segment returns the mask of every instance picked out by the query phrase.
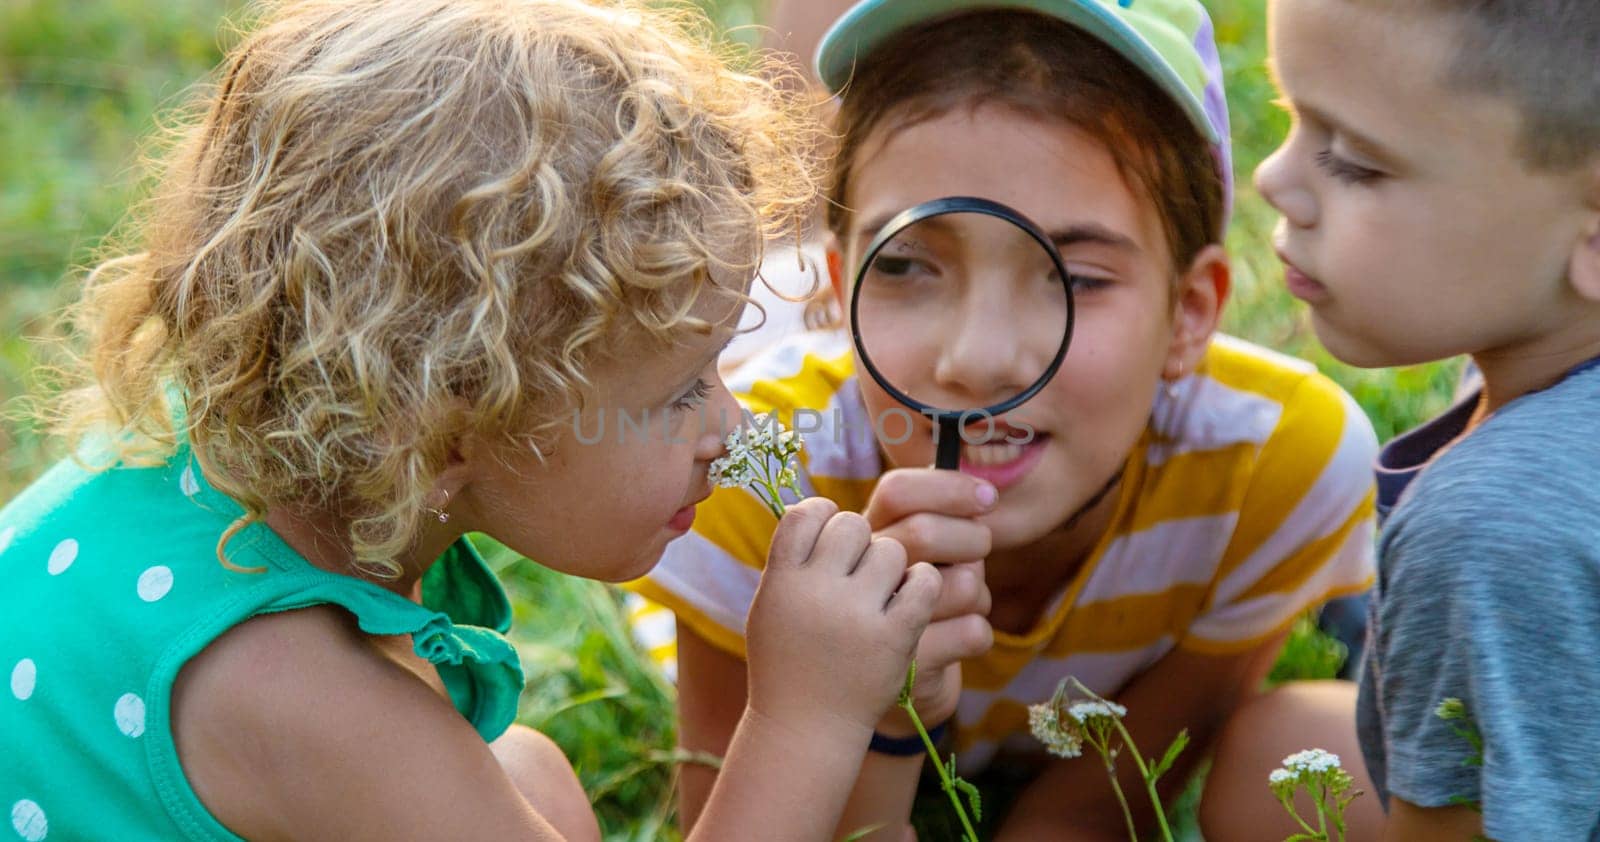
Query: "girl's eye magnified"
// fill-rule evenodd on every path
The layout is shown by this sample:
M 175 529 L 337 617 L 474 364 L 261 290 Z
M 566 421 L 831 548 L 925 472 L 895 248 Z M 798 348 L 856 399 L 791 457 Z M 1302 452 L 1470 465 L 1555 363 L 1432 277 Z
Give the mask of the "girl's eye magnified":
M 1074 292 L 1078 293 L 1094 291 L 1109 286 L 1110 282 L 1106 279 L 1072 272 L 1069 276 Z
M 910 273 L 913 263 L 912 259 L 887 255 L 880 255 L 873 260 L 872 267 L 874 272 L 889 276 L 902 276 Z

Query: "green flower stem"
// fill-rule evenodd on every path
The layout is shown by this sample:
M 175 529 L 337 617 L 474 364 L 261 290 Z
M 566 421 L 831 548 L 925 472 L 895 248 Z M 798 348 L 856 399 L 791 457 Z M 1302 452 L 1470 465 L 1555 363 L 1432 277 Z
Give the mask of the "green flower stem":
M 978 838 L 965 809 L 961 802 L 951 775 L 941 760 L 938 750 L 908 697 L 899 703 L 909 716 L 925 747 L 927 755 L 932 762 L 941 781 L 941 785 L 950 800 L 963 827 L 965 837 L 968 842 L 978 842 Z
M 1293 794 L 1291 791 L 1286 797 L 1280 798 L 1280 802 L 1295 821 L 1305 830 L 1308 835 L 1315 836 L 1317 831 L 1308 824 L 1304 820 L 1298 813 L 1294 806 L 1293 799 Z
M 1317 807 L 1320 837 L 1324 840 L 1330 840 L 1327 829 L 1327 784 L 1319 782 L 1316 791 Z
M 774 516 L 781 519 L 786 511 L 786 506 L 783 504 L 779 486 L 771 471 L 770 460 L 764 458 L 755 463 L 758 467 L 760 476 L 756 481 L 764 492 L 760 495 Z
M 1156 790 L 1156 783 L 1131 736 L 1119 717 L 1112 717 L 1113 722 L 1134 760 L 1144 782 L 1159 825 L 1164 842 L 1174 842 L 1174 838 L 1167 822 L 1164 809 Z
M 1116 774 L 1114 763 L 1108 755 L 1104 755 L 1106 759 L 1106 767 L 1111 784 L 1122 811 L 1129 834 L 1130 840 L 1139 840 L 1139 835 L 1131 813 L 1131 809 Z
M 786 509 L 782 502 L 777 487 L 762 479 L 760 483 L 763 492 L 760 496 L 770 511 L 775 517 L 780 519 L 784 516 Z

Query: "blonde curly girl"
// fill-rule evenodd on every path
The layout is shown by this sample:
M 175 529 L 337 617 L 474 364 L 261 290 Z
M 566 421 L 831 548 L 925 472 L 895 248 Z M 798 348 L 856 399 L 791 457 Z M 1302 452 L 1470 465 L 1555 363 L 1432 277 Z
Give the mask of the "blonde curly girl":
M 153 197 L 138 210 L 121 238 L 137 249 L 94 268 L 75 318 L 88 341 L 85 379 L 58 407 L 59 428 L 73 437 L 116 430 L 114 455 L 126 464 L 157 463 L 186 440 L 207 468 L 207 479 L 246 509 L 234 530 L 287 503 L 345 511 L 358 569 L 387 577 L 398 573 L 389 559 L 410 541 L 448 442 L 468 432 L 503 434 L 540 453 L 554 425 L 583 400 L 589 363 L 631 330 L 662 336 L 706 327 L 689 313 L 707 295 L 742 299 L 765 239 L 789 229 L 814 194 L 813 129 L 746 55 L 744 74 L 728 68 L 729 48 L 704 48 L 703 17 L 655 3 L 596 7 L 577 2 L 310 0 L 260 6 L 262 25 L 232 48 L 216 86 L 196 101 L 205 110 L 176 129 Z

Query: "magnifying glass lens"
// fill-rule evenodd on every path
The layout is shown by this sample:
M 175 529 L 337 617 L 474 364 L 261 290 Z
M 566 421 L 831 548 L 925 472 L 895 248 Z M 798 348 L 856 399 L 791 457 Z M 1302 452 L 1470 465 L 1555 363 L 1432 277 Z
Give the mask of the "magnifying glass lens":
M 881 246 L 861 265 L 854 294 L 853 323 L 858 346 L 889 391 L 928 407 L 959 412 L 977 412 L 1022 398 L 1051 375 L 1070 337 L 1071 301 L 1056 253 L 1029 229 L 1001 216 L 979 211 L 953 211 L 915 220 L 880 238 Z

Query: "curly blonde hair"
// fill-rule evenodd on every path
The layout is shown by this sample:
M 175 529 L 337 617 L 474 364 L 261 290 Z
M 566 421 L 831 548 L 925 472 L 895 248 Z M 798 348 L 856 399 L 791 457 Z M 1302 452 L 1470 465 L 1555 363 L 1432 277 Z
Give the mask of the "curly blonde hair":
M 109 429 L 121 464 L 162 462 L 186 441 L 207 469 L 207 479 L 246 510 L 218 545 L 221 559 L 229 535 L 278 506 L 330 507 L 348 516 L 357 571 L 386 578 L 401 572 L 393 559 L 414 537 L 429 490 L 457 436 L 488 432 L 543 453 L 557 424 L 588 395 L 587 366 L 626 336 L 708 330 L 690 311 L 709 294 L 743 302 L 766 240 L 797 228 L 815 194 L 820 131 L 774 77 L 775 62 L 712 37 L 710 25 L 694 7 L 549 0 L 302 0 L 262 4 L 257 27 L 233 48 L 191 118 L 176 129 L 153 195 L 130 220 L 131 252 L 95 267 L 73 316 L 87 339 L 83 382 L 56 407 L 57 428 L 74 442 Z

